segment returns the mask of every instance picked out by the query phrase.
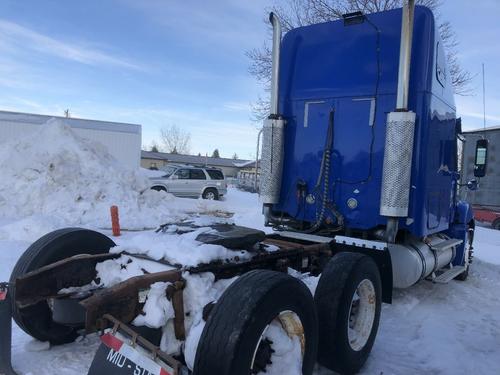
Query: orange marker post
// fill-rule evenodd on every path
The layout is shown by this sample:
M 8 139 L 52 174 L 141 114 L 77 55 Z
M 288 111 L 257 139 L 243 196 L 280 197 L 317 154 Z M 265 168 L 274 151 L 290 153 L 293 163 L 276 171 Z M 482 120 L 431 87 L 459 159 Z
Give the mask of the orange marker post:
M 119 219 L 118 206 L 114 205 L 110 207 L 111 218 L 112 228 L 112 232 L 113 236 L 119 236 L 121 235 Z

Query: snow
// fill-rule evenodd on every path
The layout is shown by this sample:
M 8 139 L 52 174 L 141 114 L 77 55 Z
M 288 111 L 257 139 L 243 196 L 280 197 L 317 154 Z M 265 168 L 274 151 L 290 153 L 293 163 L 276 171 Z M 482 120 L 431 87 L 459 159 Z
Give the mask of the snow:
M 202 227 L 191 232 L 182 234 L 166 233 L 157 234 L 153 231 L 142 232 L 133 236 L 127 240 L 126 244 L 120 245 L 111 250 L 115 253 L 120 253 L 124 251 L 135 254 L 143 254 L 155 259 L 163 259 L 167 261 L 172 265 L 179 264 L 186 266 L 195 266 L 201 263 L 208 263 L 211 261 L 221 259 L 226 260 L 230 260 L 237 256 L 243 259 L 249 257 L 248 253 L 244 251 L 235 252 L 218 245 L 204 244 L 195 240 L 198 235 L 212 231 L 210 227 Z
M 182 200 L 164 192 L 157 192 L 149 189 L 150 183 L 146 173 L 142 170 L 128 169 L 114 159 L 102 146 L 79 137 L 66 125 L 60 120 L 50 119 L 46 125 L 29 135 L 0 144 L 0 169 L 2 173 L 2 182 L 0 186 L 0 215 L 13 219 L 24 219 L 35 215 L 32 219 L 44 225 L 44 229 L 59 227 L 62 222 L 68 225 L 89 225 L 95 227 L 109 227 L 109 207 L 116 204 L 119 208 L 122 227 L 132 229 L 155 228 L 159 223 L 173 220 L 190 212 L 212 212 L 221 208 L 220 203 L 194 200 Z M 28 224 L 21 222 L 13 224 L 14 228 L 0 228 L 0 235 L 6 237 L 12 231 L 17 238 L 23 238 Z
M 166 193 L 147 190 L 147 172 L 124 169 L 100 148 L 77 137 L 72 131 L 56 121 L 42 128 L 38 134 L 0 144 L 0 167 L 3 175 L 0 184 L 0 280 L 7 280 L 17 259 L 30 244 L 45 233 L 60 227 L 77 225 L 100 230 L 109 234 L 109 205 L 116 204 L 120 207 L 120 219 L 124 228 L 140 231 L 124 231 L 122 236 L 114 239 L 118 246 L 112 251 L 123 254 L 117 259 L 103 262 L 96 266 L 101 285 L 111 286 L 133 275 L 170 270 L 171 266 L 133 257 L 122 252 L 144 254 L 156 259 L 162 258 L 172 264 L 194 265 L 200 262 L 249 257 L 248 253 L 230 251 L 220 246 L 202 244 L 195 240 L 197 235 L 211 229 L 204 227 L 214 222 L 229 222 L 265 230 L 257 195 L 230 188 L 223 202 L 176 198 Z M 498 374 L 500 346 L 500 232 L 478 226 L 475 238 L 475 259 L 467 282 L 453 281 L 446 285 L 434 284 L 424 281 L 407 290 L 395 291 L 393 305 L 384 305 L 378 335 L 372 352 L 363 370 L 362 374 L 415 374 L 419 373 L 452 374 Z M 169 353 L 184 352 L 187 364 L 193 366 L 198 341 L 204 327 L 202 312 L 205 305 L 218 299 L 235 279 L 215 281 L 211 273 L 192 275 L 185 272 L 182 277 L 187 280 L 184 296 L 187 338 L 184 344 L 175 339 L 172 319 L 173 311 L 165 295 L 166 283 L 156 283 L 148 290 L 144 314 L 137 317 L 133 324 L 163 328 L 161 347 Z M 80 338 L 75 343 L 54 347 L 33 340 L 14 324 L 13 331 L 13 366 L 21 374 L 85 374 L 100 342 L 95 334 Z M 300 345 L 296 338 L 288 338 L 274 322 L 265 333 L 272 340 L 277 360 L 268 369 L 267 374 L 300 374 Z M 161 234 L 152 231 L 158 224 L 190 219 L 201 227 L 191 233 L 178 234 L 171 230 Z M 289 269 L 289 274 L 302 279 L 313 293 L 319 278 L 306 276 Z M 315 375 L 327 375 L 332 373 L 318 366 Z
M 161 328 L 166 325 L 167 321 L 175 316 L 172 304 L 166 297 L 166 290 L 169 283 L 157 282 L 152 284 L 148 293 L 146 302 L 143 310 L 144 314 L 138 315 L 132 323 L 137 326 L 146 326 L 152 328 Z
M 481 243 L 481 247 L 474 246 L 475 255 L 479 257 L 483 260 L 493 264 L 500 265 L 500 236 L 497 235 L 499 231 L 497 231 L 479 226 L 476 226 L 475 235 L 475 239 L 476 237 L 480 238 Z

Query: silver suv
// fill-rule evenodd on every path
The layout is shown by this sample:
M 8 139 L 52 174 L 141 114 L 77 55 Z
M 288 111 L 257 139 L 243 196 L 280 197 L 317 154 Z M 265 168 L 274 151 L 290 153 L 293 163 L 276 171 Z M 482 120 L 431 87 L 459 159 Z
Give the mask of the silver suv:
M 169 165 L 160 170 L 166 173 L 159 177 L 149 177 L 152 181 L 152 189 L 159 191 L 165 191 L 180 197 L 200 197 L 211 200 L 217 200 L 227 193 L 227 184 L 223 173 L 220 169 L 205 167 L 201 167 L 181 165 Z

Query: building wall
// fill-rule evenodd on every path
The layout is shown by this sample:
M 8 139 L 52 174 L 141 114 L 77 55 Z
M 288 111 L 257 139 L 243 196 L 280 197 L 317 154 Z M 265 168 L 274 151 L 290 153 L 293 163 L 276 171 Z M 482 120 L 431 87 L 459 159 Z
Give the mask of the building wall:
M 471 191 L 466 188 L 461 189 L 461 197 L 465 199 L 469 202 L 476 205 L 491 206 L 500 206 L 500 129 L 489 130 L 463 134 L 466 140 L 463 150 L 462 184 L 474 178 L 474 174 L 473 170 L 475 159 L 475 155 L 476 141 L 484 136 L 489 142 L 488 148 L 487 167 L 486 176 L 479 180 L 479 187 L 477 191 Z
M 141 163 L 140 161 L 141 167 L 148 169 L 153 169 L 157 168 L 158 169 L 168 164 L 167 163 L 167 162 L 163 160 L 154 159 L 146 158 L 141 158 Z
M 124 165 L 135 168 L 140 165 L 141 149 L 141 125 L 107 122 L 99 121 L 56 117 L 72 128 L 77 135 L 83 138 L 103 145 L 111 155 Z M 0 111 L 0 142 L 10 140 L 38 130 L 42 126 L 54 116 L 50 116 Z

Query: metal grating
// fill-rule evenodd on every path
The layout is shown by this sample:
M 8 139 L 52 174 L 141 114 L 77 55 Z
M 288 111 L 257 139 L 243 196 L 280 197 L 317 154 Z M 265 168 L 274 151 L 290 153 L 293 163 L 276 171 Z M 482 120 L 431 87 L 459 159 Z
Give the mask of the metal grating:
M 284 130 L 285 120 L 268 119 L 264 121 L 262 144 L 261 170 L 260 193 L 262 203 L 267 204 L 275 204 L 279 202 L 283 165 L 284 143 Z
M 380 214 L 384 216 L 393 217 L 406 217 L 408 212 L 410 183 L 415 121 L 415 113 L 411 112 L 392 112 L 388 114 L 386 128 L 386 136 L 381 195 Z

